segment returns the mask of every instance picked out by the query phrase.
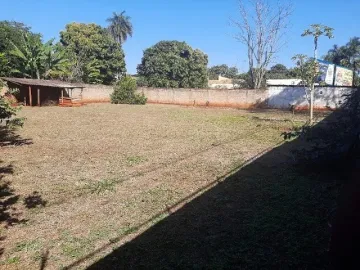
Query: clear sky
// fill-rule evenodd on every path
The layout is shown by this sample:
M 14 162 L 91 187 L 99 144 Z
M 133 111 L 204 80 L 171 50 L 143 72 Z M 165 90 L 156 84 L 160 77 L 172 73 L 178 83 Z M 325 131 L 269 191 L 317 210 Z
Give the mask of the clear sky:
M 243 72 L 247 70 L 246 51 L 242 45 L 233 39 L 234 28 L 229 24 L 229 18 L 238 16 L 237 7 L 237 0 L 34 0 L 0 0 L 1 4 L 0 20 L 14 20 L 23 22 L 32 27 L 33 31 L 42 33 L 45 40 L 59 37 L 59 32 L 64 29 L 66 24 L 72 22 L 95 23 L 106 26 L 106 19 L 115 11 L 120 12 L 124 9 L 131 18 L 134 28 L 134 36 L 125 43 L 124 47 L 128 72 L 135 73 L 136 67 L 141 61 L 143 50 L 161 40 L 174 40 L 185 41 L 194 48 L 202 49 L 209 57 L 209 65 L 224 64 L 236 66 Z M 360 36 L 360 0 L 293 0 L 294 12 L 291 19 L 292 26 L 287 35 L 287 43 L 275 61 L 288 66 L 292 65 L 291 56 L 300 53 L 311 55 L 313 44 L 311 38 L 304 38 L 300 36 L 303 30 L 313 23 L 321 23 L 335 28 L 335 39 L 329 40 L 324 38 L 320 40 L 319 55 L 324 55 L 333 44 L 344 45 L 352 36 Z

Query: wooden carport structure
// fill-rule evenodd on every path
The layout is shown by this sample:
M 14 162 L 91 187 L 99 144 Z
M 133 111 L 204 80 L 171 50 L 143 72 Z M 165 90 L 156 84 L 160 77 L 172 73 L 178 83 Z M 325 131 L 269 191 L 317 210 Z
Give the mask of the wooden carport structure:
M 81 104 L 82 97 L 74 102 L 75 100 L 72 99 L 72 90 L 78 88 L 83 89 L 83 86 L 61 81 L 57 80 L 43 80 L 35 79 L 19 78 L 15 78 L 3 77 L 4 78 L 0 78 L 8 83 L 9 88 L 19 88 L 20 92 L 20 98 L 19 102 L 23 102 L 25 106 L 32 106 L 34 105 L 41 106 L 43 100 L 50 100 L 58 102 L 60 106 L 71 106 L 74 104 Z M 35 95 L 37 97 L 34 99 Z

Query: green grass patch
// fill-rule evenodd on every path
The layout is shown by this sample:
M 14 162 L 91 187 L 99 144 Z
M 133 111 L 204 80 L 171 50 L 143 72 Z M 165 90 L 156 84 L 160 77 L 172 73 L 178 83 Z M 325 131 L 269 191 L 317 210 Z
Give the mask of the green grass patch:
M 17 243 L 14 249 L 15 252 L 26 252 L 38 251 L 40 248 L 41 250 L 41 245 L 39 241 L 37 240 L 33 240 L 29 241 L 25 241 Z
M 120 229 L 119 231 L 119 235 L 121 236 L 125 236 L 133 233 L 137 231 L 137 227 L 136 226 L 132 226 L 128 225 L 129 226 L 126 226 Z
M 245 116 L 241 115 L 220 115 L 222 116 L 217 116 L 209 118 L 207 121 L 207 122 L 218 125 L 227 125 L 225 126 L 231 125 L 238 124 L 246 122 L 249 118 Z
M 90 191 L 91 194 L 102 194 L 108 192 L 115 192 L 115 189 L 116 185 L 124 181 L 125 180 L 113 179 L 105 179 L 103 180 L 97 181 L 89 183 L 85 185 L 84 189 Z
M 126 162 L 128 166 L 134 166 L 144 162 L 148 161 L 148 159 L 144 157 L 140 156 L 130 156 L 126 158 Z
M 18 264 L 20 261 L 20 257 L 16 256 L 12 256 L 14 257 L 11 257 L 6 260 L 6 264 Z
M 82 256 L 86 255 L 86 253 L 90 251 L 94 246 L 91 240 L 91 239 L 72 236 L 69 232 L 63 232 L 62 236 L 64 240 L 62 244 L 61 242 L 61 249 L 63 254 L 68 257 L 74 258 L 78 258 Z

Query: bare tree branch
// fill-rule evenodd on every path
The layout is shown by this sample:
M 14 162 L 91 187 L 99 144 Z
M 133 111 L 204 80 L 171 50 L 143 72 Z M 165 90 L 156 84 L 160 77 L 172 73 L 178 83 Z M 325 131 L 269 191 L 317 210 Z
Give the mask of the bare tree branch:
M 260 88 L 266 72 L 267 67 L 275 56 L 285 44 L 284 37 L 288 26 L 289 18 L 292 12 L 292 7 L 290 3 L 282 4 L 278 3 L 277 6 L 273 6 L 266 0 L 238 0 L 239 13 L 240 15 L 238 19 L 232 19 L 231 22 L 238 30 L 238 34 L 234 38 L 246 46 L 248 51 L 248 58 L 249 66 L 253 87 L 256 89 Z

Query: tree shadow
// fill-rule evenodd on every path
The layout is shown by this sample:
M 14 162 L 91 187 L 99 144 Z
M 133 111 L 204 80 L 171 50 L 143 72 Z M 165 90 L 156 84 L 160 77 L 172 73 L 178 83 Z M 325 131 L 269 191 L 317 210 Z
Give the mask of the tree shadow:
M 18 224 L 22 224 L 27 222 L 28 220 L 22 218 L 22 213 L 17 206 L 20 200 L 20 196 L 12 186 L 11 181 L 6 180 L 6 176 L 13 174 L 15 169 L 13 164 L 8 164 L 4 161 L 0 159 L 0 228 L 8 229 L 9 227 L 14 226 Z M 17 146 L 32 144 L 32 141 L 29 139 L 23 139 L 15 133 L 15 130 L 0 126 L 0 152 L 2 147 Z M 33 194 L 26 197 L 24 203 L 28 208 L 37 204 L 46 205 L 46 201 L 42 200 L 40 195 L 34 192 Z M 5 235 L 3 234 L 4 230 L 1 230 L 0 242 L 5 241 Z M 2 246 L 0 249 L 0 255 L 4 252 L 4 248 Z
M 4 181 L 5 175 L 9 174 L 13 174 L 14 170 L 12 164 L 4 165 L 2 160 L 0 160 L 0 228 L 2 227 L 7 228 L 15 224 L 23 222 L 20 218 L 20 214 L 14 205 L 19 201 L 19 195 L 14 194 L 14 189 L 12 189 L 10 181 Z M 0 243 L 6 238 L 2 234 L 0 237 Z M 4 248 L 0 246 L 0 256 L 4 252 Z
M 179 209 L 178 205 L 168 209 L 169 215 L 158 222 L 161 213 L 155 216 L 146 224 L 157 223 L 127 243 L 114 250 L 108 255 L 91 265 L 86 269 L 270 269 L 326 269 L 330 267 L 328 251 L 331 232 L 329 224 L 331 215 L 336 206 L 336 200 L 344 179 L 348 174 L 343 172 L 353 170 L 352 155 L 348 154 L 353 144 L 358 138 L 354 133 L 334 139 L 334 123 L 340 122 L 345 124 L 352 119 L 344 118 L 341 112 L 334 112 L 323 121 L 312 128 L 310 133 L 275 148 L 240 167 L 232 174 L 219 180 L 213 187 L 197 192 L 192 200 L 185 201 L 184 206 Z M 65 268 L 70 269 L 82 263 L 104 249 L 99 249 Z M 326 143 L 326 139 L 341 145 L 339 154 Z M 119 238 L 109 242 L 119 242 Z M 330 156 L 325 153 L 337 153 Z M 139 230 L 141 225 L 133 229 Z
M 41 207 L 45 207 L 47 203 L 47 201 L 42 198 L 40 194 L 36 191 L 35 191 L 30 195 L 26 196 L 24 199 L 24 205 L 29 209 Z
M 0 147 L 11 146 L 15 146 L 28 145 L 32 144 L 32 140 L 30 139 L 25 139 L 21 138 L 21 136 L 15 133 L 15 130 L 2 126 L 0 126 Z
M 16 195 L 14 190 L 11 186 L 11 183 L 8 181 L 3 181 L 4 176 L 7 174 L 13 174 L 14 170 L 12 165 L 2 165 L 3 161 L 0 161 L 0 225 L 6 224 L 3 226 L 8 227 L 18 223 L 23 222 L 23 220 L 19 219 L 20 214 L 14 206 L 18 201 L 20 197 L 19 195 Z
M 329 214 L 333 206 L 334 195 L 330 192 L 323 194 L 323 190 L 336 190 L 336 180 L 330 175 L 320 175 L 310 170 L 301 169 L 289 163 L 288 156 L 294 144 L 287 144 L 264 155 L 189 203 L 130 242 L 124 245 L 87 269 L 230 269 L 237 268 L 241 269 L 298 268 L 316 267 L 321 268 L 327 264 L 327 248 L 330 234 L 327 224 Z
M 42 252 L 40 261 L 40 265 L 39 269 L 41 270 L 44 270 L 46 268 L 49 257 L 49 249 L 46 249 L 46 250 Z

